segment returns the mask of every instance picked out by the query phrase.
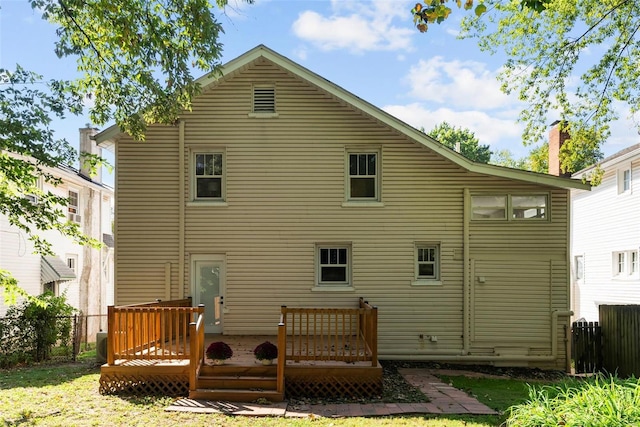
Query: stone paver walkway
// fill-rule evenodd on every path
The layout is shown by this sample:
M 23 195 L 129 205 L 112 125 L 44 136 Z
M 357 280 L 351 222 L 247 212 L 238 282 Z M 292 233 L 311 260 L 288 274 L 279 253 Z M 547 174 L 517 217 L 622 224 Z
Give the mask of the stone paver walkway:
M 205 413 L 221 413 L 229 415 L 262 416 L 307 417 L 312 415 L 326 417 L 356 417 L 379 416 L 413 414 L 481 414 L 494 415 L 498 413 L 462 391 L 443 383 L 427 369 L 398 369 L 407 382 L 420 389 L 430 400 L 424 403 L 389 403 L 355 404 L 295 405 L 284 402 L 265 405 L 250 403 L 217 402 L 188 399 L 179 399 L 164 410 L 168 411 L 179 411 Z

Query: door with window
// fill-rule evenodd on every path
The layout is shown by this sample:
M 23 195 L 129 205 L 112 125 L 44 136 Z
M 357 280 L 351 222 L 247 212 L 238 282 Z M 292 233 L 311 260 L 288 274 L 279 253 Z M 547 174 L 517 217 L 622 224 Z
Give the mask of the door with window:
M 191 268 L 192 266 L 192 281 L 194 301 L 196 305 L 203 304 L 205 307 L 205 313 L 204 317 L 205 325 L 205 333 L 222 333 L 223 329 L 223 311 L 225 280 L 225 267 L 224 256 L 218 255 L 198 255 L 192 257 Z

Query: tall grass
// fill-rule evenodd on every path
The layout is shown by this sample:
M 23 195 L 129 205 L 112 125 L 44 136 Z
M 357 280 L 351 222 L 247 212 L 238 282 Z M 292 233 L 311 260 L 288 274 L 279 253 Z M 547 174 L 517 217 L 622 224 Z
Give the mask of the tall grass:
M 569 427 L 574 426 L 586 427 L 591 426 L 627 426 L 640 425 L 640 380 L 635 378 L 623 379 L 599 375 L 587 380 L 571 382 L 563 385 L 536 387 L 530 385 L 528 402 L 511 407 L 507 425 L 523 427 L 531 426 L 541 427 L 561 425 Z

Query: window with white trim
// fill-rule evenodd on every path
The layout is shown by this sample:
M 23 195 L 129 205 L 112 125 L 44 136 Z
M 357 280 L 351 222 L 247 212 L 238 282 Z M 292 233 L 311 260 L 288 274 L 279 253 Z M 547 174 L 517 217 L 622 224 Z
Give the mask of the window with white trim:
M 66 255 L 67 265 L 74 273 L 77 273 L 77 268 L 78 256 L 74 254 Z
M 637 276 L 638 270 L 638 250 L 631 250 L 629 251 L 621 251 L 613 252 L 612 257 L 612 273 L 615 278 L 624 278 L 632 276 Z
M 347 174 L 348 178 L 347 187 L 347 200 L 352 201 L 380 201 L 380 151 L 347 151 Z
M 220 152 L 193 152 L 193 188 L 194 186 L 193 196 L 194 200 L 215 201 L 224 201 L 225 196 L 224 167 L 224 155 Z
M 626 193 L 631 191 L 632 179 L 632 173 L 630 165 L 629 167 L 622 169 L 618 170 L 618 193 L 621 194 Z
M 582 255 L 575 255 L 574 260 L 575 276 L 576 280 L 582 280 L 584 277 L 584 256 Z
M 334 245 L 316 245 L 317 271 L 317 286 L 351 286 L 351 268 L 350 263 L 351 253 L 351 249 L 350 245 L 344 244 L 338 244 Z
M 440 245 L 438 244 L 417 243 L 415 247 L 415 258 L 416 262 L 415 269 L 415 276 L 416 280 L 431 280 L 435 281 L 440 279 Z
M 68 197 L 69 201 L 68 204 L 68 220 L 73 222 L 77 222 L 77 223 L 81 222 L 81 217 L 79 213 L 79 192 L 72 190 L 68 190 Z
M 544 220 L 548 219 L 548 196 L 543 194 L 481 194 L 481 195 L 471 195 L 471 208 L 473 220 Z

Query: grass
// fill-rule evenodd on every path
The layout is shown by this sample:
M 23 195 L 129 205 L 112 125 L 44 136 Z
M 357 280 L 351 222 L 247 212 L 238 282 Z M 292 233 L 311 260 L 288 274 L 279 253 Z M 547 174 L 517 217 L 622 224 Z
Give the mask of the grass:
M 86 353 L 80 356 L 78 362 L 59 365 L 43 365 L 0 371 L 0 426 L 117 426 L 121 425 L 134 426 L 213 426 L 246 427 L 292 426 L 296 427 L 379 426 L 483 427 L 498 426 L 504 421 L 504 417 L 492 416 L 414 416 L 338 419 L 311 417 L 301 419 L 232 417 L 223 415 L 168 412 L 163 411 L 174 399 L 166 397 L 140 397 L 102 396 L 98 392 L 99 368 L 93 363 L 95 354 Z M 493 380 L 471 379 L 463 387 L 493 408 L 503 411 L 513 404 L 521 401 L 522 395 L 521 390 L 526 390 L 525 382 L 517 380 Z M 458 377 L 450 377 L 455 386 Z

